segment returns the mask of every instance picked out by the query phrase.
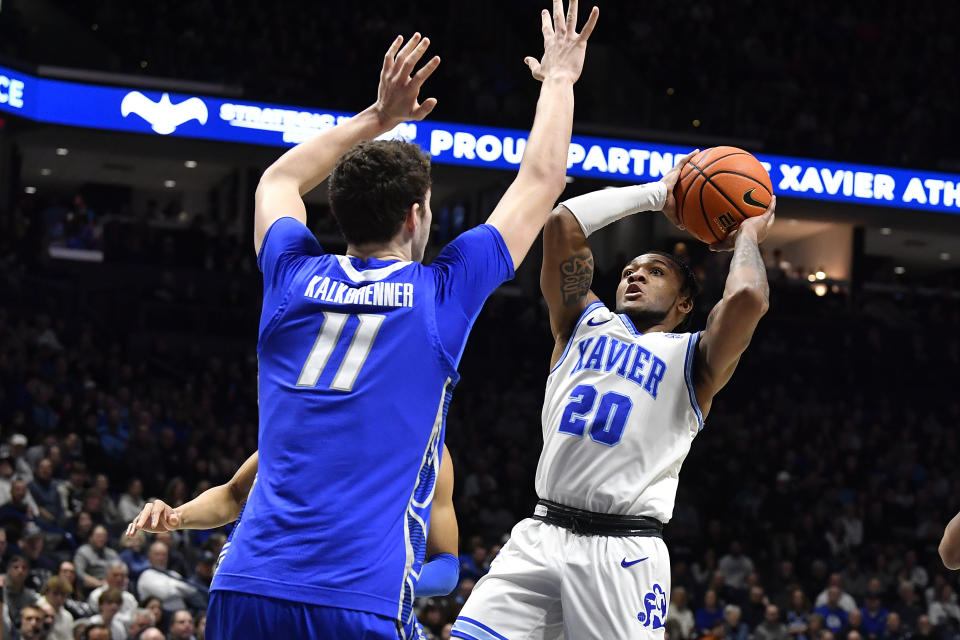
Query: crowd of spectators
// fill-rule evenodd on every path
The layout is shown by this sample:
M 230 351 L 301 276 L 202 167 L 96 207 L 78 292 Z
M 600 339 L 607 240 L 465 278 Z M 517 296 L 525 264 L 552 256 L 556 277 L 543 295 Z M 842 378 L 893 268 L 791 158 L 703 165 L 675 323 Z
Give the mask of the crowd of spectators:
M 959 161 L 945 140 L 960 138 L 953 110 L 960 96 L 960 75 L 956 71 L 960 4 L 941 1 L 927 11 L 903 11 L 900 5 L 859 0 L 841 3 L 738 0 L 728 2 L 648 0 L 640 8 L 631 3 L 604 3 L 578 93 L 578 123 L 685 134 L 693 144 L 701 134 L 763 142 L 767 151 L 946 169 Z M 376 75 L 386 46 L 394 35 L 419 30 L 430 36 L 444 62 L 429 83 L 430 94 L 440 98 L 436 118 L 526 128 L 531 119 L 537 89 L 521 60 L 541 52 L 538 11 L 549 2 L 495 2 L 486 12 L 466 11 L 456 2 L 369 0 L 360 11 L 355 3 L 292 1 L 264 5 L 233 0 L 201 0 L 187 4 L 166 0 L 145 4 L 98 0 L 82 3 L 59 3 L 73 28 L 22 6 L 32 0 L 8 0 L 0 13 L 0 53 L 27 61 L 236 85 L 250 98 L 347 110 L 363 108 L 372 100 Z
M 771 307 L 730 386 L 720 394 L 681 474 L 677 506 L 665 533 L 673 564 L 667 631 L 671 640 L 908 640 L 954 640 L 960 636 L 956 575 L 944 571 L 935 551 L 944 524 L 960 506 L 957 424 L 960 406 L 950 386 L 960 360 L 960 307 L 952 297 L 907 297 L 894 304 L 881 294 L 815 295 L 786 281 L 773 287 Z M 17 243 L 0 247 L 0 535 L 4 638 L 203 638 L 203 612 L 214 563 L 228 530 L 122 538 L 122 530 L 145 501 L 158 496 L 174 506 L 229 478 L 257 444 L 255 329 L 259 304 L 252 255 L 232 261 L 228 250 L 185 270 L 163 265 L 96 265 L 96 273 L 54 261 L 25 268 Z M 540 409 L 552 340 L 541 300 L 494 295 L 477 321 L 462 361 L 462 377 L 448 414 L 447 440 L 456 471 L 455 503 L 461 530 L 461 580 L 451 596 L 419 600 L 418 613 L 432 638 L 449 638 L 449 625 L 517 521 L 530 514 L 534 503 L 533 478 L 541 442 Z M 244 330 L 231 335 L 225 322 L 213 336 L 173 317 L 218 289 L 217 303 Z M 726 258 L 693 254 L 706 289 L 696 312 L 699 326 L 722 287 Z M 593 288 L 609 300 L 617 275 L 601 271 Z M 239 277 L 244 295 L 228 296 L 222 290 Z

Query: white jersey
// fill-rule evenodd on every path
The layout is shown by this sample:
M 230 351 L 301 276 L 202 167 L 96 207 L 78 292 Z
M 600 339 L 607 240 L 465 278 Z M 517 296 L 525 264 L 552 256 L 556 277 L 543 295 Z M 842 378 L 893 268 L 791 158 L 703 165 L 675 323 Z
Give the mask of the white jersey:
M 592 512 L 651 517 L 666 523 L 672 516 L 680 468 L 703 422 L 694 391 L 692 377 L 693 360 L 700 334 L 638 333 L 628 316 L 613 313 L 600 302 L 592 303 L 580 317 L 564 352 L 548 377 L 542 414 L 544 444 L 536 475 L 536 490 L 540 498 Z

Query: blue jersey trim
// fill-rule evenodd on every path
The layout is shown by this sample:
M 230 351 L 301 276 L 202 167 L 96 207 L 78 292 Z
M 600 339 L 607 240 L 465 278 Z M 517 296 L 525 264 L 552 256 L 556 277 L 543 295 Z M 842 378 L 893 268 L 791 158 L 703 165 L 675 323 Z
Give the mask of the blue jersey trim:
M 568 340 L 563 352 L 557 362 L 550 371 L 550 374 L 554 373 L 563 362 L 573 343 L 577 331 L 582 323 L 588 315 L 598 308 L 604 306 L 602 302 L 597 300 L 586 307 L 580 316 Z
M 510 640 L 479 621 L 461 615 L 457 619 L 454 625 L 452 636 L 477 640 Z
M 697 346 L 702 332 L 697 332 L 689 335 L 684 368 L 684 373 L 691 405 L 698 419 L 698 432 L 704 428 L 704 419 L 696 397 L 692 376 L 693 361 Z
M 625 328 L 629 331 L 635 336 L 642 336 L 643 334 L 637 331 L 637 330 L 631 319 L 625 314 L 617 314 L 621 320 Z

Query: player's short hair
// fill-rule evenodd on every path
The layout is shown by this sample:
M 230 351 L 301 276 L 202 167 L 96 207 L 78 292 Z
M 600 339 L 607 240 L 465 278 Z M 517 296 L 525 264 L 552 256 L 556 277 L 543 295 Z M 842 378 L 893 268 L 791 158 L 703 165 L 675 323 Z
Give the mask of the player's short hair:
M 683 281 L 681 288 L 681 293 L 688 295 L 692 302 L 695 301 L 696 297 L 701 291 L 701 285 L 694 271 L 686 261 L 670 253 L 657 250 L 648 250 L 643 254 L 652 254 L 660 256 L 669 260 L 680 270 Z M 688 329 L 692 321 L 692 309 L 691 312 L 687 313 L 681 323 L 672 330 L 674 332 L 683 332 Z
M 402 140 L 364 142 L 354 146 L 339 159 L 329 179 L 329 197 L 332 213 L 348 243 L 357 244 L 388 241 L 396 234 L 413 204 L 425 205 L 427 191 L 431 188 L 430 161 L 417 145 Z

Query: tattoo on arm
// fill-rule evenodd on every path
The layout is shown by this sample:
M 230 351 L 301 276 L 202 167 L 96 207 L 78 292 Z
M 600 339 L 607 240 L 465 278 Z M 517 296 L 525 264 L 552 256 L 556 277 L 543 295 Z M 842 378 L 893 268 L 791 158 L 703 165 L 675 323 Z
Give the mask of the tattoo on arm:
M 587 296 L 592 282 L 594 267 L 594 260 L 591 252 L 583 252 L 574 255 L 560 263 L 559 267 L 562 277 L 561 288 L 564 306 L 572 306 Z
M 736 275 L 737 279 L 762 291 L 767 299 L 769 299 L 769 286 L 766 274 L 766 268 L 759 250 L 759 246 L 754 242 L 738 242 L 730 264 L 730 275 Z

